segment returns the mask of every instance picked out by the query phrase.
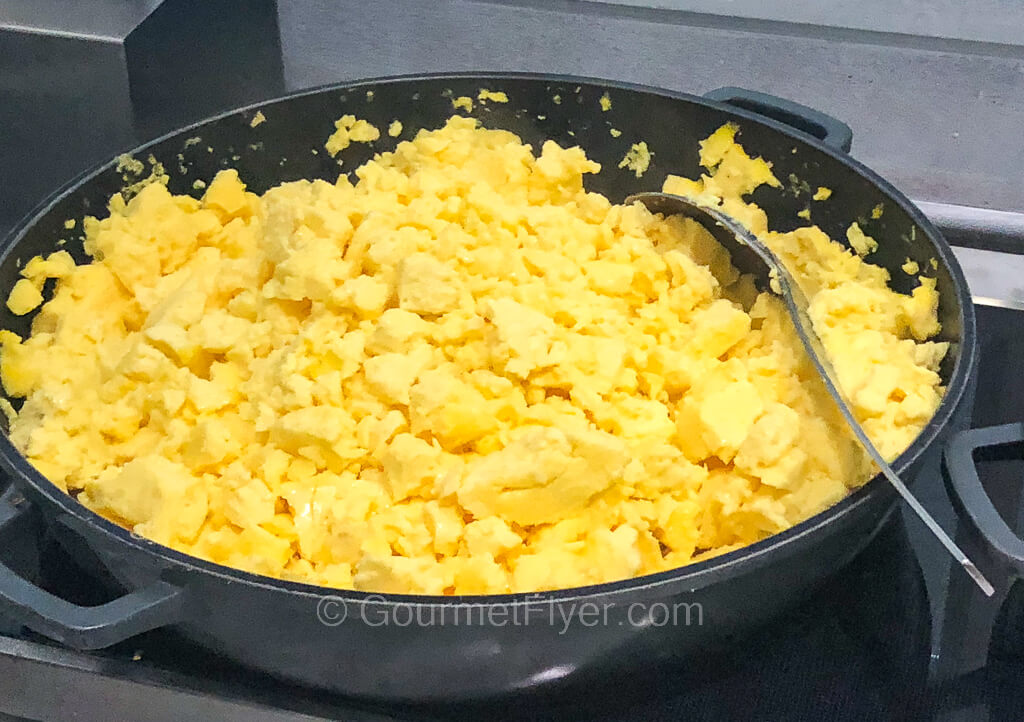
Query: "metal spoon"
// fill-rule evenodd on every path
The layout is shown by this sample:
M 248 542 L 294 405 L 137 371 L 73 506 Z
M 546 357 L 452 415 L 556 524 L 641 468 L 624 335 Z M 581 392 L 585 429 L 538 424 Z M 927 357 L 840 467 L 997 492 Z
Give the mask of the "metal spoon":
M 716 209 L 700 205 L 685 197 L 666 193 L 646 192 L 626 197 L 626 204 L 641 203 L 654 213 L 689 217 L 704 226 L 731 255 L 734 266 L 762 281 L 774 278 L 798 336 L 836 405 L 855 436 L 882 473 L 911 508 L 987 596 L 994 595 L 994 589 L 976 566 L 944 531 L 914 496 L 879 452 L 854 415 L 850 403 L 843 393 L 835 371 L 808 314 L 808 300 L 778 257 L 752 233 L 736 220 Z

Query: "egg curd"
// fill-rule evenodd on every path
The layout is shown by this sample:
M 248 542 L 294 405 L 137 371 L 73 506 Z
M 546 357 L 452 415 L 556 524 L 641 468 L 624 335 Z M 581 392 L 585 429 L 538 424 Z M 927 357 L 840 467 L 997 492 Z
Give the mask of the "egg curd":
M 57 279 L 53 297 L 38 310 L 29 339 L 1 331 L 0 373 L 8 395 L 25 399 L 18 413 L 8 405 L 12 441 L 48 479 L 92 510 L 161 544 L 218 563 L 278 578 L 377 592 L 457 594 L 525 592 L 605 582 L 675 568 L 776 534 L 836 502 L 873 473 L 865 455 L 849 435 L 805 356 L 779 300 L 740 277 L 722 248 L 695 221 L 654 216 L 641 205 L 621 206 L 584 189 L 584 175 L 600 171 L 582 150 L 545 142 L 538 156 L 509 131 L 482 129 L 473 119 L 456 117 L 358 168 L 356 182 L 296 181 L 255 196 L 232 169 L 217 174 L 200 201 L 150 183 L 129 202 L 114 195 L 106 219 L 85 219 L 87 264 L 78 265 L 63 251 L 28 262 L 7 303 L 16 314 L 39 307 L 45 279 Z M 779 185 L 768 162 L 747 155 L 726 125 L 700 146 L 706 175 L 696 181 L 670 176 L 664 188 L 714 202 L 752 228 L 787 262 L 812 301 L 811 313 L 859 418 L 884 455 L 893 459 L 912 441 L 938 406 L 943 392 L 937 370 L 947 345 L 926 340 L 938 331 L 935 282 L 924 277 L 911 296 L 887 288 L 888 275 L 813 227 L 770 233 L 764 212 L 742 199 L 760 184 Z M 374 134 L 351 118 L 343 119 L 337 144 Z

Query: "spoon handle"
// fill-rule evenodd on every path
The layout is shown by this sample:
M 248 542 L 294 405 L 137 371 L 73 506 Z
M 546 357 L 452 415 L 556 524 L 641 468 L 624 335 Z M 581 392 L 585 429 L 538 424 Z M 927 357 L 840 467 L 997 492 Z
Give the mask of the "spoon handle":
M 823 381 L 849 427 L 879 469 L 908 505 L 987 596 L 991 597 L 994 593 L 994 588 L 977 567 L 955 543 L 917 499 L 882 456 L 856 418 L 849 403 L 839 385 L 837 376 L 819 336 L 813 329 L 813 323 L 807 311 L 808 303 L 799 287 L 781 262 L 770 250 L 759 243 L 751 248 L 764 258 L 763 250 L 772 257 L 765 259 L 776 274 L 776 280 L 782 291 L 781 295 L 794 321 L 796 332 Z

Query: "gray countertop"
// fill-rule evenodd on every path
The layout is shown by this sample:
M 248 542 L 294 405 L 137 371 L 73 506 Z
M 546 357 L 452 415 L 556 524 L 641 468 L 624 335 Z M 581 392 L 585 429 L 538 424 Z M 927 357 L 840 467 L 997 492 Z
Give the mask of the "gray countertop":
M 0 107 L 6 133 L 0 134 L 0 182 L 4 182 L 7 201 L 0 209 L 0 227 L 10 224 L 35 201 L 86 166 L 166 129 L 248 101 L 322 84 L 363 77 L 446 70 L 516 70 L 587 75 L 649 84 L 697 93 L 725 85 L 739 85 L 784 96 L 835 115 L 854 128 L 853 154 L 917 200 L 1024 212 L 1024 38 L 1017 31 L 1024 23 L 1024 5 L 1006 0 L 941 1 L 924 6 L 909 0 L 864 0 L 855 8 L 835 2 L 758 3 L 751 0 L 433 0 L 376 0 L 277 0 L 253 0 L 241 14 L 198 0 L 87 0 L 83 2 L 8 0 L 0 4 L 0 93 L 17 101 Z
M 772 2 L 764 0 L 603 0 L 603 4 L 623 5 L 644 8 L 665 9 L 764 21 L 775 21 L 894 34 L 1013 44 L 1022 42 L 1020 29 L 1024 24 L 1024 5 L 1016 0 L 876 0 L 861 0 L 856 3 L 842 2 L 835 0 L 790 0 Z
M 0 8 L 0 28 L 16 28 L 25 32 L 72 37 L 86 37 L 100 42 L 119 43 L 142 22 L 161 4 L 161 0 L 5 0 Z
M 957 3 L 960 9 L 976 7 L 978 20 L 957 37 L 936 37 L 947 25 L 919 22 L 923 34 L 900 33 L 915 26 L 913 2 L 885 3 L 889 14 L 861 12 L 876 19 L 863 28 L 826 25 L 824 9 L 838 4 L 801 2 L 787 10 L 753 12 L 759 4 L 740 0 L 720 4 L 690 0 L 631 0 L 628 5 L 566 0 L 448 0 L 426 3 L 416 0 L 379 0 L 373 3 L 280 0 L 279 19 L 286 85 L 292 90 L 352 78 L 427 71 L 496 69 L 580 74 L 649 84 L 698 93 L 729 84 L 779 94 L 832 114 L 854 127 L 853 154 L 916 199 L 1024 211 L 1024 46 L 973 39 L 1018 37 L 989 13 L 986 33 L 979 28 L 987 6 L 1004 5 L 1010 22 L 1024 11 L 999 0 Z M 718 13 L 674 10 L 670 6 L 708 10 L 717 5 Z M 802 6 L 809 14 L 804 22 L 793 22 Z M 853 26 L 849 6 L 838 18 Z M 741 17 L 724 16 L 733 6 Z

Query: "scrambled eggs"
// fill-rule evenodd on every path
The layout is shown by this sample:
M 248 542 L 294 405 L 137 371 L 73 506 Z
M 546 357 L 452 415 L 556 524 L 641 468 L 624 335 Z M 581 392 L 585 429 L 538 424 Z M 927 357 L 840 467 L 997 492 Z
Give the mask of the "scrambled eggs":
M 356 182 L 296 181 L 255 196 L 232 169 L 219 173 L 199 201 L 152 182 L 129 202 L 114 195 L 106 218 L 85 220 L 87 264 L 78 266 L 65 251 L 28 262 L 7 303 L 19 315 L 39 307 L 45 279 L 57 279 L 55 295 L 38 310 L 29 339 L 0 331 L 0 375 L 9 396 L 26 398 L 11 420 L 11 440 L 45 476 L 105 517 L 182 552 L 261 574 L 342 588 L 428 594 L 523 592 L 604 582 L 673 568 L 768 537 L 830 506 L 872 474 L 866 457 L 847 433 L 802 351 L 780 302 L 737 274 L 724 250 L 695 221 L 654 216 L 641 205 L 620 206 L 584 189 L 583 176 L 600 170 L 581 150 L 545 142 L 538 155 L 511 132 L 481 129 L 473 119 L 456 117 L 358 168 Z M 907 297 L 887 288 L 888 273 L 834 242 L 815 226 L 769 233 L 764 213 L 741 198 L 762 184 L 779 185 L 767 162 L 747 155 L 726 125 L 700 146 L 706 175 L 696 181 L 670 176 L 664 188 L 719 204 L 762 236 L 787 262 L 812 301 L 811 313 L 864 427 L 888 458 L 902 452 L 932 415 L 943 394 L 937 369 L 947 346 L 926 340 L 937 331 L 935 282 L 926 279 Z M 380 134 L 350 116 L 339 121 L 329 151 Z M 850 241 L 870 245 L 858 227 Z
M 380 138 L 380 132 L 376 127 L 364 120 L 358 119 L 353 115 L 345 115 L 335 122 L 335 131 L 326 141 L 325 148 L 332 157 L 346 148 L 353 142 L 369 143 Z
M 618 165 L 619 168 L 626 168 L 633 171 L 638 179 L 648 170 L 653 154 L 649 149 L 646 142 L 642 141 L 632 145 L 630 149 Z

